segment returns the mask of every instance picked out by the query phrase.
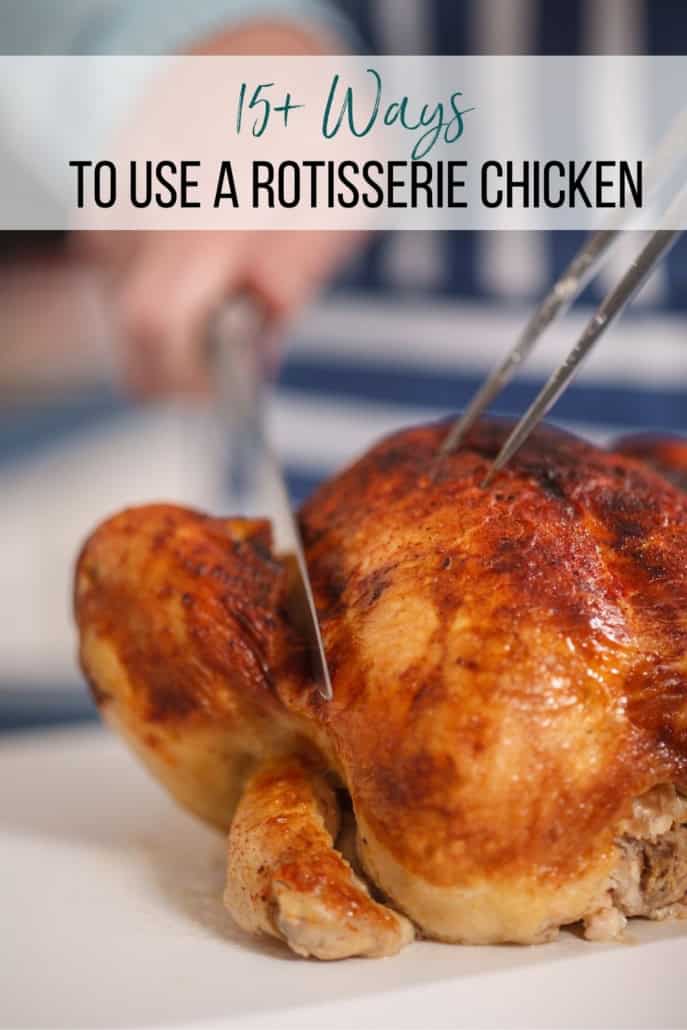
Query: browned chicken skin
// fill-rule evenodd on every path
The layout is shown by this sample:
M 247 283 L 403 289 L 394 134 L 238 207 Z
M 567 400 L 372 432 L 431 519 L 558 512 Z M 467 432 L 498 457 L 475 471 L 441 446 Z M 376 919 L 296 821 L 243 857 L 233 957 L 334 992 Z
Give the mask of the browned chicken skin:
M 681 488 L 687 491 L 687 442 L 683 438 L 660 436 L 653 434 L 639 434 L 619 439 L 614 448 L 621 453 L 645 461 L 652 467 Z
M 229 832 L 228 908 L 243 927 L 283 938 L 298 952 L 328 958 L 393 953 L 413 936 L 403 912 L 426 936 L 475 943 L 547 940 L 563 925 L 584 919 L 590 938 L 617 935 L 627 915 L 680 915 L 687 883 L 687 665 L 687 496 L 648 465 L 674 471 L 685 458 L 685 445 L 643 444 L 639 461 L 629 441 L 608 453 L 558 431 L 541 427 L 488 491 L 480 485 L 508 426 L 485 421 L 433 477 L 430 466 L 446 427 L 423 426 L 393 435 L 319 490 L 301 511 L 301 523 L 334 684 L 334 700 L 325 704 L 308 678 L 306 656 L 288 613 L 289 568 L 270 554 L 266 523 L 215 519 L 165 505 L 127 511 L 104 524 L 87 542 L 79 562 L 75 595 L 82 663 L 103 711 L 183 805 Z M 354 805 L 358 861 L 389 906 L 373 901 L 363 881 L 334 847 L 338 823 L 335 787 L 345 787 Z

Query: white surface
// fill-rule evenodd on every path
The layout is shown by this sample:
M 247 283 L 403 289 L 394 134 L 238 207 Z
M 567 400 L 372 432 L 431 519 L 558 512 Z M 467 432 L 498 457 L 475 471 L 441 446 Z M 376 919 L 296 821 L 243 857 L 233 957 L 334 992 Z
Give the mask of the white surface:
M 685 1027 L 687 1020 L 685 976 L 687 924 L 635 924 L 632 945 L 592 945 L 565 933 L 556 944 L 536 947 L 471 948 L 418 942 L 391 960 L 351 960 L 330 964 L 296 959 L 277 944 L 261 944 L 235 930 L 221 905 L 224 853 L 223 839 L 176 809 L 115 740 L 96 730 L 19 738 L 0 744 L 0 1026 L 13 1028 L 194 1027 L 543 1027 Z

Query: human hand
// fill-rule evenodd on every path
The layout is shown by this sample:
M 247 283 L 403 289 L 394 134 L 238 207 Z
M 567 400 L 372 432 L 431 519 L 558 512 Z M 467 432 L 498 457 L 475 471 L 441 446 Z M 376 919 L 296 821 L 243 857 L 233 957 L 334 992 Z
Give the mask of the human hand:
M 146 396 L 174 393 L 204 393 L 209 387 L 204 348 L 209 321 L 227 299 L 244 290 L 255 298 L 266 316 L 265 353 L 263 357 L 266 368 L 274 365 L 279 335 L 285 325 L 347 257 L 362 234 L 349 232 L 298 231 L 82 231 L 73 236 L 76 255 L 102 269 L 113 300 L 118 362 L 125 385 L 136 394 Z M 193 47 L 194 55 L 323 54 L 336 51 L 336 41 L 317 28 L 266 22 L 228 29 Z M 145 98 L 129 132 L 146 137 L 146 127 L 169 117 L 168 132 L 175 135 L 177 117 L 198 135 L 198 150 L 203 146 L 203 125 L 179 114 L 184 101 L 184 82 L 170 82 L 161 98 Z
M 80 234 L 77 246 L 82 256 L 99 262 L 109 278 L 114 305 L 119 368 L 125 386 L 140 397 L 179 393 L 204 394 L 209 386 L 204 345 L 210 320 L 226 299 L 244 291 L 254 297 L 267 317 L 266 350 L 262 357 L 266 371 L 275 365 L 280 334 L 288 322 L 332 273 L 352 248 L 358 233 L 299 231 L 264 232 L 153 231 L 147 232 L 92 232 Z

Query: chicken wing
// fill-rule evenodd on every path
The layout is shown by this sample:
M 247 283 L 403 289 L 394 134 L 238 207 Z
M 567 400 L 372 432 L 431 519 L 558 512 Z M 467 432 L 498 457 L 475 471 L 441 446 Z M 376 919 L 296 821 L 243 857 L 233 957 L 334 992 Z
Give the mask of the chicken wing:
M 289 645 L 289 631 L 282 612 L 287 571 L 271 557 L 269 523 L 242 519 L 215 519 L 163 504 L 124 512 L 105 523 L 87 542 L 79 559 L 75 588 L 75 602 L 80 631 L 80 660 L 100 709 L 180 803 L 220 829 L 228 829 L 246 774 L 256 761 L 294 747 L 294 730 L 286 724 L 273 692 L 274 676 L 287 676 L 297 650 Z

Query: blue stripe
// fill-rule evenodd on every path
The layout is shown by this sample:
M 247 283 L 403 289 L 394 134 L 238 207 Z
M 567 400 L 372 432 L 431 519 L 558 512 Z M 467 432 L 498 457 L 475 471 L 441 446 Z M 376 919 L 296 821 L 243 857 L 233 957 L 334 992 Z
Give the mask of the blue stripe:
M 678 241 L 666 260 L 667 305 L 671 310 L 684 312 L 687 308 L 687 238 L 681 237 Z
M 447 3 L 440 0 L 430 0 L 432 12 L 432 25 L 434 37 L 434 46 L 433 53 L 439 55 L 454 55 L 469 54 L 473 52 L 471 36 L 470 4 L 462 0 Z
M 553 55 L 578 54 L 581 48 L 582 34 L 582 3 L 553 3 L 549 0 L 537 0 L 537 7 L 535 48 L 531 52 L 542 55 Z
M 355 291 L 383 293 L 389 284 L 384 271 L 384 257 L 389 245 L 389 234 L 384 232 L 374 232 L 363 251 L 351 264 L 332 287 L 331 292 L 335 294 L 345 294 Z
M 452 370 L 402 368 L 379 361 L 362 364 L 335 360 L 291 357 L 283 368 L 278 385 L 280 390 L 318 400 L 334 399 L 346 403 L 394 404 L 409 407 L 435 409 L 438 413 L 458 410 L 465 406 L 481 381 L 481 376 Z M 644 428 L 662 428 L 674 431 L 687 431 L 687 391 L 679 387 L 631 387 L 609 383 L 578 383 L 565 392 L 555 410 L 556 416 L 565 420 Z M 133 408 L 109 394 L 100 392 L 73 398 L 69 403 L 53 404 L 37 409 L 0 412 L 0 465 L 22 458 L 54 442 L 80 435 L 127 417 Z M 543 379 L 527 377 L 510 384 L 500 399 L 499 412 L 520 414 L 542 384 Z M 389 343 L 390 356 L 395 348 Z
M 452 231 L 440 234 L 440 243 L 444 255 L 442 264 L 445 280 L 437 285 L 437 292 L 460 298 L 485 296 L 485 292 L 478 276 L 478 250 L 484 233 Z
M 289 463 L 284 467 L 284 473 L 290 498 L 293 505 L 297 506 L 304 502 L 324 480 L 336 470 L 323 468 L 316 471 L 311 468 L 303 468 L 295 464 Z
M 3 684 L 0 688 L 0 733 L 37 728 L 44 728 L 75 723 L 98 722 L 98 712 L 85 688 L 80 688 L 75 684 L 62 687 L 53 685 L 46 689 L 33 689 L 25 685 L 17 686 Z
M 354 26 L 357 33 L 361 39 L 365 50 L 370 53 L 379 53 L 380 43 L 373 16 L 373 4 L 368 0 L 338 0 L 338 5 Z
M 280 382 L 281 389 L 320 399 L 330 398 L 345 402 L 391 403 L 411 407 L 428 407 L 443 411 L 456 411 L 464 407 L 482 381 L 482 376 L 443 370 L 400 369 L 392 364 L 371 363 L 364 366 L 335 361 L 291 358 L 283 370 Z M 580 383 L 567 390 L 555 408 L 556 418 L 611 425 L 669 429 L 675 431 L 687 431 L 687 392 L 681 388 L 663 387 L 659 389 L 614 385 L 610 383 Z M 544 382 L 540 378 L 524 377 L 509 385 L 501 396 L 498 410 L 505 414 L 521 414 Z
M 454 231 L 439 233 L 439 243 L 443 256 L 440 265 L 444 278 L 435 284 L 437 292 L 459 297 L 482 295 L 482 291 L 478 276 L 478 261 L 479 233 Z M 447 3 L 435 0 L 431 6 L 435 54 L 448 55 L 468 54 L 474 52 L 471 29 L 470 4 L 465 2 Z
M 494 290 L 486 290 L 477 275 L 479 250 L 484 236 L 483 232 L 454 232 L 439 232 L 438 243 L 442 258 L 439 264 L 439 280 L 432 284 L 423 284 L 418 293 L 428 296 L 468 299 L 502 299 L 502 294 Z M 399 294 L 394 282 L 389 282 L 384 263 L 385 252 L 389 245 L 389 237 L 385 234 L 376 234 L 371 244 L 330 289 L 330 293 L 338 297 L 345 296 L 352 302 L 351 291 L 373 294 L 391 304 L 397 303 Z M 666 259 L 666 296 L 659 306 L 652 306 L 654 310 L 681 313 L 687 309 L 687 236 L 678 242 Z M 552 283 L 562 272 L 588 235 L 584 231 L 546 231 L 546 286 Z M 584 307 L 599 304 L 604 291 L 603 284 L 596 278 L 585 290 L 576 303 Z
M 125 417 L 132 408 L 109 391 L 102 390 L 82 393 L 61 401 L 52 401 L 37 407 L 0 410 L 0 464 L 24 457 L 50 442 L 88 431 L 116 419 Z
M 543 55 L 576 54 L 580 52 L 582 36 L 581 7 L 580 3 L 552 3 L 548 0 L 537 0 L 535 53 Z M 547 233 L 548 279 L 552 282 L 561 274 L 584 241 L 586 234 L 580 231 L 552 231 Z M 590 286 L 581 300 L 588 304 L 598 298 L 594 286 Z M 553 98 L 544 93 L 539 102 L 546 107 Z
M 681 55 L 685 53 L 685 30 L 687 26 L 686 9 L 682 0 L 647 0 L 646 7 L 646 29 L 647 53 L 654 55 Z

